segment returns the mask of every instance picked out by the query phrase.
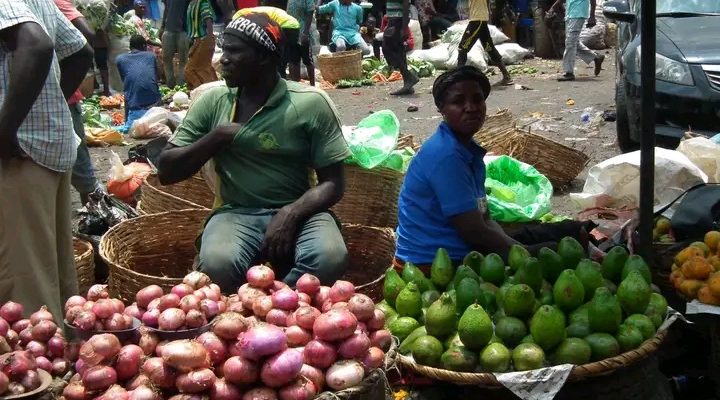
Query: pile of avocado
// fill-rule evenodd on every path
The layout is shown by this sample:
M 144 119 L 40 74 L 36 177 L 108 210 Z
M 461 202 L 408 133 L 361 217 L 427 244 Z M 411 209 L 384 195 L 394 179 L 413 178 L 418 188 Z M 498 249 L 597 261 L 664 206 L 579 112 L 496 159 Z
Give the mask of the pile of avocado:
M 653 290 L 649 267 L 641 257 L 629 254 L 622 246 L 611 249 L 601 264 L 588 259 L 581 245 L 575 239 L 567 237 L 559 243 L 557 252 L 545 247 L 533 258 L 522 246 L 513 246 L 506 262 L 496 254 L 469 253 L 458 268 L 454 267 L 445 249 L 438 249 L 428 277 L 417 267 L 408 263 L 400 274 L 392 268 L 388 269 L 384 283 L 384 300 L 376 306 L 386 314 L 386 328 L 400 339 L 399 353 L 412 356 L 417 364 L 461 372 L 501 372 L 529 370 L 566 363 L 579 365 L 612 357 L 641 346 L 644 341 L 653 337 L 665 318 L 668 307 L 665 298 Z

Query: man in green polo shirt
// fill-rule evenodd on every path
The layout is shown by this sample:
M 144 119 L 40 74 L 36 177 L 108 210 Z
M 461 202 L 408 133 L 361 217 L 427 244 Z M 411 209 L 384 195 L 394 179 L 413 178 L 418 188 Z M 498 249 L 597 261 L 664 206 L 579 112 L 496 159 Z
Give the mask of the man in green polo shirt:
M 158 175 L 164 185 L 190 178 L 210 159 L 214 160 L 219 180 L 219 206 L 208 220 L 201 238 L 198 269 L 207 274 L 227 293 L 235 292 L 244 281 L 246 269 L 258 263 L 270 262 L 278 278 L 293 286 L 303 273 L 313 273 L 325 284 L 331 284 L 344 274 L 347 251 L 335 220 L 327 210 L 341 199 L 344 189 L 343 162 L 349 155 L 335 107 L 327 95 L 320 90 L 294 82 L 288 82 L 278 77 L 277 68 L 281 58 L 282 35 L 280 26 L 264 13 L 251 13 L 231 21 L 225 31 L 223 41 L 222 72 L 228 87 L 213 88 L 196 101 L 159 159 Z M 312 169 L 317 173 L 318 184 L 311 188 L 309 176 Z

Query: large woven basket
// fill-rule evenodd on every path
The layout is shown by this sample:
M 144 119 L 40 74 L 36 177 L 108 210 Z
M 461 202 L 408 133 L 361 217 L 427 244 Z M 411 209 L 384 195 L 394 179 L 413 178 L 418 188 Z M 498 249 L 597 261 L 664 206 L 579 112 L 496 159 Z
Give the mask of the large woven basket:
M 74 260 L 77 274 L 79 293 L 84 295 L 95 282 L 95 274 L 94 251 L 91 243 L 81 240 L 77 238 L 73 238 Z
M 343 224 L 342 233 L 348 252 L 348 270 L 342 279 L 354 283 L 357 292 L 367 295 L 377 303 L 383 299 L 383 283 L 385 270 L 391 266 L 395 251 L 395 237 L 392 229 L 373 227 L 351 224 Z
M 571 382 L 611 374 L 621 369 L 629 366 L 654 354 L 667 335 L 667 329 L 659 332 L 652 338 L 647 340 L 638 348 L 621 354 L 617 356 L 599 361 L 581 365 L 576 365 L 571 371 L 566 381 Z M 502 387 L 502 384 L 498 381 L 493 373 L 479 373 L 457 372 L 425 366 L 417 364 L 409 357 L 398 355 L 401 365 L 409 370 L 433 379 L 460 385 L 476 385 L 488 387 Z
M 141 189 L 141 195 L 138 210 L 144 214 L 152 214 L 175 210 L 212 208 L 214 199 L 214 195 L 201 174 L 197 174 L 188 179 L 171 185 L 161 185 L 157 176 L 153 175 L 147 177 Z
M 481 130 L 476 133 L 473 138 L 488 151 L 500 154 L 505 154 L 509 147 L 511 137 L 515 134 L 516 126 L 516 122 L 511 112 L 507 109 L 503 109 L 492 115 L 487 116 L 485 121 Z
M 177 284 L 181 283 L 184 276 L 191 271 L 196 252 L 195 241 L 210 210 L 197 210 L 189 209 L 146 215 L 124 221 L 110 229 L 102 238 L 100 244 L 100 254 L 110 268 L 109 287 L 111 294 L 125 301 L 132 302 L 138 290 L 152 284 L 157 284 L 167 291 Z
M 333 84 L 344 79 L 359 79 L 363 76 L 362 63 L 362 54 L 360 50 L 354 50 L 350 51 L 339 52 L 328 54 L 323 54 L 318 56 L 318 68 L 324 80 Z

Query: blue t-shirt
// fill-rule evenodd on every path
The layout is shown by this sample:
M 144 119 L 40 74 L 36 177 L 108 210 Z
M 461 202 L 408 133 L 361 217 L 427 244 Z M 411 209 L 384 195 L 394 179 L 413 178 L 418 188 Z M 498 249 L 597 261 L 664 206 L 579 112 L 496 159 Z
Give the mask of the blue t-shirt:
M 333 22 L 332 43 L 340 38 L 344 39 L 347 44 L 352 46 L 357 45 L 363 42 L 362 36 L 359 30 L 363 20 L 363 10 L 361 6 L 352 2 L 348 5 L 343 5 L 338 0 L 334 0 L 318 8 L 318 14 L 333 14 Z
M 399 205 L 396 258 L 416 264 L 428 264 L 432 262 L 438 248 L 442 247 L 448 250 L 451 260 L 462 260 L 471 249 L 460 236 L 450 221 L 453 216 L 479 209 L 479 202 L 486 197 L 484 185 L 486 174 L 485 165 L 483 161 L 486 151 L 475 142 L 466 147 L 458 141 L 447 124 L 442 122 L 436 131 L 423 145 L 411 162 L 405 177 L 399 198 Z
M 567 0 L 566 5 L 566 19 L 570 19 L 579 18 L 588 19 L 590 12 L 590 0 Z
M 129 53 L 119 55 L 116 60 L 118 70 L 123 82 L 126 108 L 132 110 L 146 109 L 158 103 L 161 99 L 157 79 L 157 71 L 155 55 L 151 52 L 147 51 L 138 51 L 134 50 Z

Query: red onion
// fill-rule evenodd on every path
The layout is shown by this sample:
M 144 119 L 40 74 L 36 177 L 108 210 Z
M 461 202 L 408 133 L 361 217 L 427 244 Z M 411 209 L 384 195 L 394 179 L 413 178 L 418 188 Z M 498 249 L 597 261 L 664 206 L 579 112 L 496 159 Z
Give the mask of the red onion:
M 211 332 L 205 332 L 199 336 L 196 340 L 204 347 L 208 354 L 213 365 L 218 365 L 226 359 L 227 355 L 227 351 L 225 343 L 221 340 L 218 336 Z
M 250 317 L 246 317 L 245 320 L 248 326 L 248 328 L 253 327 L 260 323 L 260 321 L 254 316 L 248 316 Z
M 201 327 L 207 324 L 207 320 L 202 312 L 198 310 L 191 309 L 187 313 L 185 317 L 185 323 L 186 327 L 190 329 L 197 328 Z
M 115 363 L 115 369 L 117 373 L 117 376 L 120 381 L 124 381 L 129 379 L 138 374 L 142 363 L 142 359 L 144 355 L 142 348 L 136 345 L 131 344 L 123 347 L 121 349 L 117 356 Z
M 8 393 L 6 394 L 13 395 L 18 395 L 26 393 L 27 390 L 25 388 L 20 382 L 10 382 L 8 386 Z
M 0 372 L 0 394 L 4 394 L 7 390 L 10 382 L 9 379 L 4 373 Z
M 278 400 L 277 394 L 275 390 L 270 388 L 262 387 L 260 388 L 255 388 L 248 391 L 243 395 L 242 400 Z
M 312 298 L 308 294 L 301 292 L 296 291 L 296 292 L 298 295 L 298 303 L 304 303 L 307 305 L 308 305 L 312 302 Z
M 195 291 L 194 290 L 190 285 L 183 283 L 176 285 L 171 289 L 171 293 L 175 294 L 176 295 L 181 299 L 186 296 L 191 294 Z
M 373 370 L 381 367 L 384 363 L 385 353 L 380 348 L 376 347 L 370 347 L 363 358 L 362 357 L 362 361 L 366 374 Z
M 114 306 L 112 302 L 108 299 L 99 299 L 93 304 L 92 311 L 98 318 L 103 319 L 109 318 L 114 312 Z
M 151 301 L 160 298 L 164 294 L 163 290 L 160 286 L 156 285 L 150 285 L 138 291 L 136 295 L 136 299 L 137 305 L 141 308 L 147 309 Z
M 329 299 L 327 299 L 322 305 L 320 309 L 321 312 L 324 313 L 330 311 L 333 307 L 333 302 Z
M 32 341 L 32 327 L 28 327 L 19 332 L 20 341 L 20 345 L 26 346 L 30 341 Z
M 212 290 L 218 294 L 218 296 L 221 296 L 221 298 L 220 298 L 222 301 L 222 293 L 221 289 L 218 284 L 212 283 L 208 286 L 211 290 Z
M 129 400 L 163 400 L 159 393 L 152 389 L 146 385 L 141 385 L 129 392 Z
M 289 288 L 289 286 L 285 283 L 284 282 L 275 280 L 270 288 L 267 289 L 271 294 L 275 292 L 285 288 Z
M 47 352 L 47 347 L 44 343 L 37 341 L 33 340 L 28 342 L 25 347 L 26 351 L 30 353 L 35 358 L 45 355 Z
M 369 332 L 367 326 L 364 322 L 358 322 L 357 329 L 356 327 L 356 332 L 359 331 L 366 334 L 366 335 L 370 333 Z
M 263 364 L 260 375 L 263 383 L 270 387 L 280 387 L 289 383 L 297 377 L 303 365 L 303 357 L 302 353 L 294 349 L 288 349 L 271 357 Z
M 141 321 L 144 311 L 138 307 L 137 303 L 134 303 L 129 306 L 125 308 L 123 314 L 136 318 Z
M 51 372 L 53 376 L 61 377 L 65 375 L 69 371 L 70 365 L 68 361 L 62 358 L 55 358 L 51 364 Z
M 288 327 L 292 326 L 297 325 L 295 317 L 294 312 L 290 312 L 286 320 L 286 326 Z
M 222 376 L 229 382 L 240 385 L 255 383 L 259 377 L 259 370 L 257 364 L 253 361 L 238 356 L 234 356 L 227 359 L 222 366 Z
M 178 394 L 169 398 L 168 400 L 207 400 L 208 396 L 200 394 Z
M 369 320 L 374 317 L 375 306 L 374 302 L 367 296 L 363 294 L 354 294 L 348 301 L 348 309 L 356 316 L 359 321 L 365 321 Z
M 65 303 L 64 310 L 66 311 L 70 308 L 74 306 L 80 306 L 84 305 L 87 301 L 84 297 L 78 295 L 74 295 L 70 297 L 69 297 L 67 301 Z
M 211 286 L 206 286 L 200 289 L 204 294 L 205 292 L 205 298 L 208 299 L 215 301 L 219 301 L 221 297 L 221 293 L 214 290 L 209 287 Z
M 329 300 L 330 287 L 325 286 L 321 286 L 320 288 L 313 298 L 314 304 L 317 307 L 321 307 L 325 302 L 325 301 Z
M 298 291 L 305 293 L 311 296 L 315 296 L 319 292 L 321 284 L 319 279 L 313 275 L 306 273 L 300 277 L 296 283 L 296 287 Z
M 212 283 L 211 279 L 205 274 L 201 272 L 197 271 L 192 271 L 187 275 L 183 278 L 183 282 L 191 287 L 195 290 L 199 289 Z
M 390 331 L 381 329 L 371 333 L 369 337 L 371 342 L 371 345 L 379 348 L 385 350 L 389 349 L 392 342 L 392 335 Z
M 247 282 L 253 287 L 262 289 L 267 288 L 273 285 L 275 277 L 274 271 L 270 268 L 264 265 L 259 265 L 251 267 L 246 274 Z
M 64 356 L 68 361 L 74 362 L 78 360 L 79 356 L 80 349 L 82 344 L 78 341 L 71 342 L 67 342 L 65 346 L 64 352 Z
M 128 400 L 130 395 L 125 388 L 118 385 L 113 385 L 108 389 L 100 396 L 94 400 Z
M 104 390 L 117 383 L 117 375 L 113 367 L 97 365 L 90 368 L 82 375 L 82 382 L 85 388 L 90 391 Z
M 132 328 L 132 319 L 130 319 L 131 326 L 128 326 L 124 315 L 119 313 L 113 313 L 111 317 L 104 322 L 104 329 L 107 331 L 115 331 L 126 330 Z
M 244 318 L 240 314 L 233 312 L 227 312 L 217 316 L 213 323 L 213 332 L 219 337 L 226 340 L 232 340 L 237 339 L 238 335 L 247 330 L 247 323 Z
M 90 367 L 81 359 L 77 359 L 74 365 L 74 368 L 77 373 L 81 375 Z
M 248 287 L 240 296 L 242 304 L 244 309 L 252 310 L 253 303 L 257 298 L 267 295 L 263 290 L 250 287 Z
M 109 299 L 113 307 L 114 312 L 122 314 L 124 312 L 125 308 L 124 304 L 121 299 L 114 298 L 110 299 Z
M 331 388 L 335 390 L 342 390 L 356 386 L 361 382 L 364 376 L 364 369 L 363 365 L 356 361 L 352 360 L 343 360 L 337 362 L 330 367 L 326 373 L 326 384 Z
M 92 367 L 115 357 L 121 349 L 121 345 L 117 337 L 111 334 L 98 334 L 93 336 L 80 347 L 80 357 L 87 365 Z
M 300 372 L 300 376 L 312 381 L 319 393 L 324 386 L 325 380 L 325 375 L 323 371 L 319 369 L 307 364 L 303 364 Z
M 10 301 L 0 306 L 0 317 L 2 318 L 10 324 L 12 324 L 22 319 L 23 310 L 23 306 L 21 304 Z
M 4 319 L 0 318 L 0 336 L 5 336 L 10 329 L 10 324 L 6 321 Z
M 88 311 L 92 311 L 92 309 L 95 303 L 94 301 L 88 301 L 82 305 L 83 309 L 83 310 Z
M 132 316 L 124 314 L 121 314 L 124 320 L 124 324 L 126 328 L 126 329 L 130 329 L 134 327 L 135 320 L 134 319 Z
M 312 340 L 312 333 L 296 325 L 285 328 L 285 332 L 287 336 L 287 342 L 289 347 L 299 347 L 305 345 Z
M 273 306 L 278 309 L 289 311 L 295 310 L 297 307 L 299 298 L 297 293 L 293 290 L 289 288 L 284 288 L 277 291 L 272 294 Z
M 42 369 L 49 373 L 52 372 L 53 365 L 52 364 L 46 357 L 42 356 L 37 356 L 35 359 L 38 368 Z
M 253 303 L 252 309 L 254 314 L 259 317 L 264 318 L 273 307 L 273 301 L 271 296 L 263 296 L 256 299 Z
M 331 366 L 337 360 L 337 350 L 331 343 L 316 339 L 307 343 L 304 348 L 304 359 L 305 363 L 321 369 L 325 369 Z
M 72 306 L 66 310 L 65 319 L 66 322 L 70 324 L 74 324 L 75 319 L 83 312 L 85 311 L 82 306 L 79 306 L 75 305 L 77 306 Z
M 228 353 L 232 356 L 241 356 L 242 354 L 241 349 L 240 351 L 239 341 L 235 340 L 236 341 L 228 341 L 227 345 Z
M 332 304 L 331 309 L 336 309 L 349 310 L 347 302 L 337 302 Z
M 91 331 L 95 328 L 96 316 L 92 311 L 81 311 L 76 317 L 73 321 L 73 324 L 80 329 L 84 331 Z
M 200 300 L 200 309 L 204 314 L 207 319 L 210 320 L 221 312 L 224 312 L 225 307 L 225 303 L 216 301 L 209 299 Z
M 159 342 L 159 338 L 155 334 L 151 333 L 142 328 L 140 338 L 138 344 L 143 351 L 144 355 L 149 356 L 154 353 L 157 346 Z
M 37 389 L 41 385 L 41 381 L 40 376 L 37 371 L 33 370 L 28 370 L 25 375 L 20 378 L 19 383 L 24 387 L 27 392 Z
M 177 330 L 182 327 L 185 323 L 185 313 L 181 310 L 177 308 L 169 308 L 163 311 L 162 311 L 158 319 L 158 325 L 159 329 L 167 331 L 173 331 Z
M 163 349 L 170 341 L 166 340 L 158 343 L 155 350 L 155 354 L 160 357 L 162 357 L 162 353 Z
M 157 309 L 159 311 L 160 298 L 158 298 L 151 301 L 147 308 L 147 310 L 153 310 Z
M 46 306 L 42 306 L 41 308 L 30 316 L 30 319 L 31 325 L 37 325 L 39 322 L 44 320 L 54 322 L 54 319 L 52 314 L 48 311 Z
M 313 329 L 313 325 L 317 317 L 321 315 L 321 312 L 315 308 L 310 306 L 305 306 L 297 309 L 294 314 L 296 323 L 299 326 L 304 329 L 311 330 Z
M 109 298 L 109 294 L 107 290 L 107 285 L 95 284 L 90 287 L 87 294 L 87 300 L 93 301 L 97 301 L 100 299 L 104 299 Z
M 370 340 L 366 334 L 356 330 L 354 334 L 342 341 L 338 348 L 338 352 L 343 358 L 350 359 L 362 358 L 367 352 L 370 346 Z
M 202 300 L 206 299 L 206 294 L 204 291 L 197 289 L 199 290 L 195 290 L 192 294 L 199 299 Z
M 13 349 L 8 343 L 4 336 L 0 336 L 0 354 L 3 354 L 11 352 Z
M 267 314 L 265 318 L 266 322 L 278 326 L 283 327 L 287 326 L 287 320 L 291 312 L 287 311 L 278 309 L 271 309 Z
M 158 325 L 158 320 L 161 312 L 157 309 L 148 309 L 142 316 L 142 323 L 147 326 L 153 327 L 157 327 Z
M 374 309 L 373 315 L 370 319 L 366 321 L 367 328 L 371 331 L 375 331 L 383 329 L 385 322 L 385 316 L 384 312 L 378 309 Z
M 194 340 L 177 340 L 169 343 L 162 348 L 162 357 L 165 363 L 183 372 L 187 372 L 193 370 L 201 368 L 206 368 L 210 366 L 210 361 L 209 356 L 203 345 Z
M 19 334 L 15 331 L 11 329 L 10 328 L 5 335 L 5 337 L 7 341 L 9 346 L 14 348 L 20 341 Z
M 157 387 L 165 389 L 171 389 L 175 387 L 175 383 L 177 376 L 177 372 L 170 366 L 163 362 L 163 359 L 159 357 L 154 357 L 146 360 L 143 364 L 142 369 L 142 373 L 150 378 L 151 382 Z
M 355 289 L 354 285 L 350 282 L 341 280 L 337 280 L 331 288 L 329 294 L 330 298 L 334 303 L 341 302 L 347 302 L 355 293 Z
M 176 294 L 170 293 L 160 297 L 158 307 L 161 312 L 173 308 L 179 308 L 180 304 L 180 298 Z
M 291 383 L 277 391 L 281 400 L 311 400 L 319 393 L 314 384 L 314 383 L 306 379 L 296 379 Z
M 262 357 L 272 355 L 284 350 L 287 348 L 287 338 L 284 332 L 276 326 L 269 324 L 260 324 L 251 328 L 240 337 L 239 342 L 239 346 L 243 357 L 253 360 L 258 360 Z
M 357 319 L 354 314 L 346 310 L 331 310 L 317 317 L 313 325 L 313 332 L 317 338 L 330 341 L 339 340 L 346 338 L 353 334 L 357 327 Z
M 20 319 L 22 320 L 15 321 L 11 326 L 11 328 L 17 332 L 20 332 L 32 326 L 29 319 Z
M 238 400 L 241 398 L 242 394 L 239 388 L 224 379 L 217 379 L 214 383 L 210 390 L 210 400 Z
M 144 386 L 149 387 L 152 383 L 149 377 L 143 374 L 139 374 L 127 382 L 126 386 L 126 390 L 133 391 L 136 389 Z
M 186 313 L 192 310 L 200 310 L 200 300 L 196 295 L 190 294 L 185 296 L 180 299 L 179 307 Z
M 178 376 L 176 383 L 177 388 L 179 389 L 181 393 L 198 393 L 203 392 L 211 388 L 217 378 L 211 370 L 206 368 L 203 368 L 186 373 Z
M 236 302 L 238 303 L 233 303 L 228 306 L 226 312 L 235 312 L 240 314 L 244 316 L 246 316 L 247 310 L 245 310 L 241 302 Z

